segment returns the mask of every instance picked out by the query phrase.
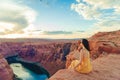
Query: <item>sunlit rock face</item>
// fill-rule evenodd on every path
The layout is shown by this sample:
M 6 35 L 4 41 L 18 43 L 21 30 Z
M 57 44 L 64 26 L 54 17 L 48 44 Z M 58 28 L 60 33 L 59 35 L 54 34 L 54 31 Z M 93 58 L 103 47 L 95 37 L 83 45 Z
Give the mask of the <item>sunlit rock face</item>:
M 120 30 L 116 31 L 110 32 L 101 32 L 97 33 L 91 37 L 89 39 L 90 46 L 91 52 L 91 56 L 92 58 L 96 58 L 100 56 L 100 55 L 104 53 L 108 54 L 111 53 L 115 53 L 120 54 L 120 39 L 119 34 L 120 36 Z
M 113 53 L 120 54 L 120 46 L 117 46 L 117 44 L 111 41 L 103 41 L 99 40 L 95 41 L 91 40 L 89 41 L 91 50 L 90 52 L 91 54 L 91 58 L 95 59 L 99 57 L 100 55 L 104 54 L 108 54 Z
M 62 69 L 58 71 L 50 78 L 48 79 L 51 80 L 120 80 L 119 73 L 120 75 L 120 66 L 119 68 L 120 64 L 119 62 L 120 60 L 120 55 L 118 54 L 109 54 L 109 55 L 102 57 L 99 58 L 93 61 L 92 62 L 93 69 L 91 73 L 85 74 L 83 74 L 79 73 L 72 69 Z M 113 64 L 115 65 L 110 65 Z
M 110 41 L 114 43 L 118 46 L 120 46 L 120 36 L 119 38 L 120 34 L 120 30 L 116 31 L 108 32 L 101 32 L 94 34 L 91 38 L 90 36 L 89 40 L 92 40 L 97 41 L 95 40 L 100 41 Z
M 0 80 L 13 80 L 13 71 L 12 70 L 5 59 L 4 59 L 2 55 L 0 53 Z
M 107 32 L 100 32 L 94 35 L 88 39 L 90 48 L 90 51 L 91 59 L 93 59 L 93 60 L 103 55 L 109 54 L 113 53 L 111 54 L 120 54 L 120 39 L 119 34 L 120 36 L 120 29 L 119 31 Z M 70 52 L 68 56 L 70 57 L 66 60 L 66 67 L 67 69 L 69 65 L 70 65 L 73 58 L 73 55 L 71 55 L 71 53 L 75 53 L 74 54 L 77 53 L 77 50 L 72 50 L 74 51 Z M 75 55 L 74 57 L 76 57 Z

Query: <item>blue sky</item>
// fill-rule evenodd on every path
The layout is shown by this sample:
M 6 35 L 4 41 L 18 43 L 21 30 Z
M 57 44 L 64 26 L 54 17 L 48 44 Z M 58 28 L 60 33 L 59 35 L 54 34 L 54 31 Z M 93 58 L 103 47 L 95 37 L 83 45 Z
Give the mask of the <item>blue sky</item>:
M 72 0 L 1 0 L 0 7 L 0 17 L 0 29 L 1 27 L 0 33 L 0 37 L 3 38 L 20 38 L 24 37 L 25 38 L 52 38 L 56 39 L 71 38 L 85 38 L 89 37 L 98 32 L 111 31 L 119 30 L 120 28 L 120 5 L 119 7 L 120 1 L 118 0 Z
M 41 3 L 40 0 L 36 0 L 35 2 L 34 0 L 30 2 L 33 4 L 31 4 L 27 2 L 24 2 L 29 6 L 36 10 L 38 13 L 37 17 L 40 17 L 36 19 L 36 26 L 37 26 L 42 30 L 48 30 L 48 31 L 50 30 L 49 25 L 51 28 L 51 30 L 60 30 L 60 31 L 62 30 L 65 31 L 63 30 L 68 31 L 79 31 L 83 29 L 84 29 L 83 26 L 86 27 L 86 25 L 84 23 L 86 20 L 81 19 L 79 15 L 75 12 L 71 10 L 71 5 L 73 2 L 77 2 L 74 0 L 53 0 L 53 2 L 52 2 L 48 0 L 41 0 Z M 90 26 L 92 21 L 91 21 L 86 23 L 89 25 L 90 23 Z M 44 26 L 45 25 L 47 26 Z

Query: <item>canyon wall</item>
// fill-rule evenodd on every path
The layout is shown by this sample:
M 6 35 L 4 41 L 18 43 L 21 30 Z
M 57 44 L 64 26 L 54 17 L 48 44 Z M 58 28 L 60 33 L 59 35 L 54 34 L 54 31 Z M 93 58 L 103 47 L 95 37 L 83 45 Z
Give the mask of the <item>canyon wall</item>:
M 0 45 L 0 52 L 3 56 L 4 54 L 4 57 L 7 57 L 18 54 L 19 56 L 20 57 L 24 59 L 29 61 L 33 61 L 41 64 L 41 66 L 43 66 L 51 75 L 53 74 L 60 69 L 61 69 L 65 68 L 66 56 L 67 55 L 77 47 L 76 43 L 66 42 L 55 43 L 53 42 L 48 43 L 34 42 L 1 42 Z
M 67 42 L 67 40 L 63 42 L 49 41 L 49 40 L 45 42 L 43 41 L 39 41 L 39 40 L 35 42 L 33 39 L 33 41 L 29 41 L 29 40 L 27 41 L 2 41 L 0 44 L 0 53 L 5 57 L 11 56 L 15 54 L 16 54 L 20 55 L 18 56 L 26 60 L 37 62 L 39 63 L 52 75 L 57 71 L 60 69 L 64 69 L 66 65 L 66 57 L 70 52 L 74 51 L 77 47 L 77 41 L 73 41 Z M 95 59 L 99 57 L 104 54 L 115 53 L 119 54 L 120 52 L 120 39 L 119 34 L 120 36 L 120 29 L 119 31 L 109 32 L 101 32 L 94 35 L 88 39 L 90 44 L 91 56 L 92 59 Z
M 3 56 L 0 54 L 0 80 L 13 80 L 13 71 L 12 70 Z
M 110 32 L 102 32 L 96 33 L 96 34 L 89 38 L 90 43 L 91 53 L 92 57 L 95 58 L 102 54 L 103 53 L 104 54 L 105 53 L 109 54 L 110 53 L 116 53 L 120 54 L 120 35 L 119 37 L 120 33 L 120 30 L 116 31 Z
M 114 79 L 118 80 L 120 79 L 118 74 L 120 73 L 119 68 L 120 64 L 118 64 L 116 63 L 120 61 L 119 59 L 120 55 L 120 30 L 116 31 L 110 32 L 100 32 L 94 35 L 87 40 L 89 40 L 90 48 L 90 54 L 92 59 L 93 59 L 92 63 L 93 67 L 93 69 L 92 73 L 88 74 L 89 75 L 83 74 L 79 74 L 73 70 L 67 69 L 64 69 L 58 71 L 48 80 L 81 80 L 79 79 L 86 80 L 96 80 L 96 79 L 100 80 L 104 79 L 108 80 L 112 80 Z M 70 65 L 71 61 L 70 59 L 72 59 L 72 55 L 70 53 L 74 53 L 77 51 L 75 50 L 71 52 L 67 55 L 70 57 L 66 60 L 66 68 Z M 114 67 L 110 65 L 113 64 L 114 64 Z M 115 69 L 113 68 L 116 67 Z M 108 56 L 109 55 L 111 56 Z

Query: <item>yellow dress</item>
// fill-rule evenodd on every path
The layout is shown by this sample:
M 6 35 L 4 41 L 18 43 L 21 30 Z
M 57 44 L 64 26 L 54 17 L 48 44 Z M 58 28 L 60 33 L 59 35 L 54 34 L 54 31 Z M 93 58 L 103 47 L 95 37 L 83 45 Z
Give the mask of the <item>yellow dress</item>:
M 90 61 L 90 54 L 89 54 L 89 51 L 87 51 L 86 49 L 84 49 L 80 53 L 82 53 L 83 52 L 84 55 L 82 56 L 82 59 L 81 59 L 81 64 L 79 64 L 80 63 L 80 60 L 78 60 L 77 59 L 72 61 L 69 67 L 68 67 L 70 70 L 72 68 L 75 69 L 75 71 L 79 72 L 79 73 L 88 73 L 92 71 L 92 66 Z M 79 64 L 79 65 L 78 64 Z M 78 65 L 78 66 L 77 65 Z M 76 67 L 77 66 L 77 67 Z

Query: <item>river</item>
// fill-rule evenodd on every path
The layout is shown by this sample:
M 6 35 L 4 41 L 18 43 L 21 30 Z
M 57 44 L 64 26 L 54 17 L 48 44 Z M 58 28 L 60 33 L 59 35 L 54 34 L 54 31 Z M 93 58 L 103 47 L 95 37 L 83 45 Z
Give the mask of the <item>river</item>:
M 16 74 L 18 78 L 20 78 L 22 80 L 47 80 L 47 76 L 43 74 L 44 75 L 41 75 L 37 74 L 26 68 L 19 63 L 14 63 L 10 64 L 10 65 L 13 70 L 14 74 Z

